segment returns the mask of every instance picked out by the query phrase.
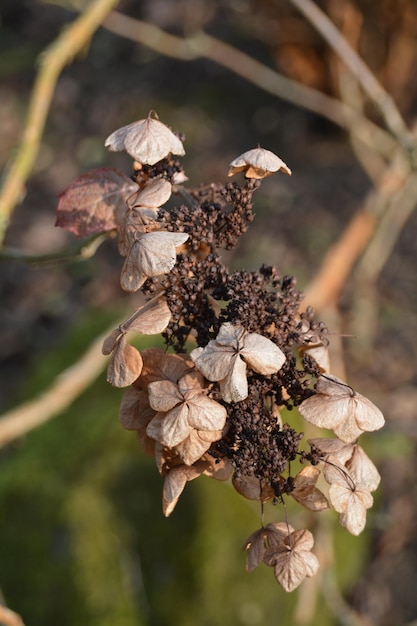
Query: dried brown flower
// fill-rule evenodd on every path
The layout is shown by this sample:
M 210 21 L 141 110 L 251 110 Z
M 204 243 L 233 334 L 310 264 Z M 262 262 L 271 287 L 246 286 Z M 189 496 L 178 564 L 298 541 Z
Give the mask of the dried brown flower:
M 310 510 L 316 512 L 329 508 L 329 504 L 324 494 L 315 486 L 320 475 L 320 471 L 316 468 L 311 466 L 306 466 L 294 477 L 294 489 L 292 490 L 290 495 L 298 502 Z

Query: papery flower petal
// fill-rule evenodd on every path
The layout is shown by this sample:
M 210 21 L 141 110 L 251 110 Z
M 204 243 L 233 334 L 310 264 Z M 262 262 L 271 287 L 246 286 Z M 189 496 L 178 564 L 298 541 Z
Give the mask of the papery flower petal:
M 230 169 L 228 175 L 231 176 L 240 171 L 246 171 L 245 176 L 251 178 L 261 178 L 278 171 L 282 171 L 291 176 L 291 171 L 285 163 L 276 155 L 272 152 L 263 148 L 255 148 L 244 153 L 235 159 L 230 164 Z
M 352 457 L 347 463 L 346 465 L 352 477 L 356 483 L 363 485 L 372 492 L 378 488 L 381 478 L 380 474 L 374 464 L 359 445 L 355 445 Z
M 227 412 L 224 406 L 204 395 L 196 396 L 191 400 L 188 400 L 187 403 L 189 411 L 188 419 L 190 426 L 198 430 L 207 431 L 214 431 L 223 429 L 227 416 Z
M 210 341 L 204 348 L 200 347 L 191 351 L 190 356 L 193 361 L 200 372 L 204 375 L 207 380 L 215 382 L 224 379 L 227 375 L 231 366 L 231 360 L 235 353 L 228 347 L 217 345 L 217 341 Z
M 175 248 L 186 242 L 190 235 L 185 233 L 155 232 L 151 233 L 147 233 L 139 237 L 137 243 L 139 247 L 138 254 L 138 264 L 142 272 L 149 277 L 160 275 L 170 271 L 176 263 L 176 253 Z
M 156 208 L 160 207 L 168 201 L 171 195 L 172 190 L 172 186 L 166 179 L 152 179 L 138 194 L 135 200 L 135 206 L 151 208 Z
M 170 153 L 182 156 L 185 152 L 182 143 L 170 129 L 157 119 L 148 116 L 147 118 L 134 122 L 115 131 L 106 139 L 105 146 L 114 151 L 126 150 L 131 157 L 140 163 L 153 165 L 164 158 Z
M 307 466 L 295 476 L 294 483 L 295 487 L 290 494 L 295 500 L 307 508 L 312 511 L 320 511 L 329 508 L 329 504 L 324 494 L 315 486 L 321 472 L 315 467 Z
M 206 438 L 201 434 L 207 431 L 199 431 L 193 429 L 187 438 L 176 446 L 176 450 L 183 462 L 187 465 L 192 465 L 204 455 L 210 447 L 213 440 L 216 441 L 220 439 L 222 435 L 222 431 L 211 431 L 212 439 Z
M 226 403 L 234 402 L 238 402 L 245 399 L 248 395 L 248 385 L 246 375 L 247 365 L 238 355 L 234 354 L 231 360 L 231 368 L 225 378 L 220 381 L 220 390 L 222 398 Z
M 188 419 L 189 411 L 186 404 L 182 404 L 175 407 L 165 414 L 165 418 L 161 424 L 161 443 L 171 449 L 186 439 L 190 435 L 192 428 L 189 424 Z
M 163 514 L 167 517 L 172 513 L 185 487 L 186 483 L 200 476 L 203 470 L 204 464 L 200 468 L 194 467 L 189 467 L 182 465 L 169 470 L 165 477 L 163 491 Z
M 183 401 L 183 397 L 178 388 L 178 386 L 170 381 L 164 380 L 166 381 L 156 381 L 149 384 L 148 389 L 150 406 L 156 411 L 167 412 Z
M 282 366 L 287 358 L 277 345 L 267 338 L 257 333 L 249 333 L 244 336 L 243 343 L 243 347 L 239 353 L 249 366 L 256 372 L 263 375 L 269 375 L 277 372 Z

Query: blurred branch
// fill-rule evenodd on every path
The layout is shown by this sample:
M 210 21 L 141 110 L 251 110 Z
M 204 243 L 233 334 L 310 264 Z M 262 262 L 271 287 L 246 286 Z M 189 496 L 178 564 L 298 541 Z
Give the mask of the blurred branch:
M 113 231 L 92 235 L 89 239 L 67 249 L 57 252 L 50 253 L 42 255 L 31 255 L 12 247 L 4 246 L 0 250 L 0 261 L 16 261 L 32 265 L 54 265 L 62 262 L 77 262 L 86 260 L 94 256 L 97 250 L 105 240 L 113 236 Z
M 364 116 L 364 96 L 357 79 L 342 62 L 339 57 L 334 57 L 331 63 L 335 69 L 336 77 L 339 89 L 341 100 L 359 114 Z M 342 17 L 341 32 L 353 49 L 357 49 L 359 42 L 363 21 L 363 17 L 358 8 L 349 2 L 345 2 L 339 3 L 338 0 L 334 0 L 332 5 L 338 12 L 342 11 Z M 360 164 L 375 186 L 383 173 L 386 164 L 377 152 L 369 150 L 368 146 L 359 141 L 353 133 L 350 133 L 350 140 L 352 148 Z
M 311 0 L 290 0 L 323 37 L 331 47 L 347 66 L 358 81 L 369 98 L 375 103 L 383 117 L 387 126 L 391 131 L 405 151 L 410 152 L 414 151 L 416 147 L 415 139 L 408 128 L 392 97 L 388 94 L 362 59 L 348 43 L 333 23 L 321 9 Z
M 20 616 L 15 612 L 0 604 L 0 624 L 3 626 L 24 626 L 23 622 Z
M 0 195 L 0 246 L 1 244 L 11 215 L 17 203 L 22 200 L 24 193 L 24 185 L 32 169 L 37 154 L 57 80 L 62 70 L 82 48 L 86 45 L 111 9 L 118 4 L 119 0 L 93 0 L 85 11 L 74 22 L 64 29 L 54 42 L 43 52 L 40 58 L 40 68 L 33 89 L 22 140 L 16 157 L 6 175 Z
M 101 351 L 103 342 L 114 327 L 112 323 L 112 327 L 96 338 L 76 363 L 61 373 L 47 389 L 36 398 L 24 403 L 4 414 L 0 418 L 0 447 L 21 436 L 59 414 L 65 409 L 94 381 L 104 368 L 107 362 Z
M 397 155 L 383 176 L 376 190 L 370 193 L 363 209 L 354 216 L 339 239 L 328 251 L 318 272 L 305 293 L 305 299 L 302 305 L 303 310 L 310 305 L 319 310 L 331 303 L 337 301 L 356 262 L 370 241 L 382 216 L 393 205 L 398 206 L 406 197 L 408 204 L 409 192 L 409 181 L 413 179 L 417 174 L 410 174 L 409 164 L 401 156 Z
M 185 61 L 190 61 L 203 57 L 211 60 L 239 75 L 265 91 L 324 117 L 355 135 L 364 143 L 386 157 L 390 156 L 396 144 L 388 133 L 343 103 L 312 88 L 303 85 L 286 77 L 226 43 L 207 34 L 200 32 L 189 38 L 183 38 L 168 33 L 156 26 L 124 15 L 113 10 L 104 21 L 102 26 L 112 32 L 146 46 L 162 54 Z

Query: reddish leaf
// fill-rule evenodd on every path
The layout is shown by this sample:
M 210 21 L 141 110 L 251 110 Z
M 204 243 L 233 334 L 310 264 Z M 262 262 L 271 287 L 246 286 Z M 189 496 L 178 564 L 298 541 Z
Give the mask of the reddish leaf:
M 94 234 L 109 231 L 118 227 L 117 213 L 125 209 L 127 199 L 138 190 L 138 185 L 122 173 L 112 168 L 96 168 L 82 175 L 68 185 L 59 195 L 59 200 L 57 208 L 57 217 L 55 225 L 72 232 L 79 237 L 84 237 Z

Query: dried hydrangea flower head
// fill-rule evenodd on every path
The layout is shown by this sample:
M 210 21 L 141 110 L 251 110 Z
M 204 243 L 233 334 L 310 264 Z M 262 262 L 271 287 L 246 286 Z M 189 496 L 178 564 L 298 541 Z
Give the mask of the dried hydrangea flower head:
M 105 144 L 111 151 L 121 151 L 125 150 L 134 160 L 141 164 L 146 164 L 153 165 L 166 157 L 171 153 L 182 157 L 185 153 L 182 142 L 166 125 L 159 121 L 154 111 L 150 111 L 147 118 L 134 122 L 115 131 L 106 139 Z
M 246 178 L 261 179 L 274 173 L 281 171 L 291 176 L 291 171 L 284 161 L 272 152 L 266 149 L 259 147 L 248 151 L 239 156 L 231 162 L 228 176 L 232 176 L 240 171 L 244 171 Z
M 181 165 L 172 155 L 185 154 L 180 139 L 153 115 L 116 131 L 105 141 L 110 150 L 126 150 L 135 161 L 131 179 L 116 170 L 99 169 L 77 179 L 62 193 L 58 209 L 58 224 L 80 236 L 112 230 L 117 235 L 119 252 L 125 260 L 121 274 L 121 287 L 128 292 L 140 291 L 145 301 L 104 340 L 103 353 L 109 355 L 108 380 L 117 387 L 128 387 L 120 406 L 120 422 L 126 429 L 135 431 L 145 453 L 154 457 L 157 469 L 163 478 L 162 509 L 165 516 L 172 514 L 187 483 L 203 475 L 219 480 L 229 480 L 240 496 L 260 502 L 261 526 L 246 541 L 248 572 L 262 563 L 273 568 L 277 582 L 289 592 L 318 571 L 318 561 L 312 551 L 314 541 L 310 530 L 290 527 L 283 510 L 280 521 L 262 522 L 267 502 L 284 505 L 288 497 L 311 512 L 319 513 L 331 507 L 339 514 L 340 523 L 355 536 L 362 531 L 380 478 L 377 469 L 356 441 L 362 433 L 380 429 L 385 421 L 379 409 L 344 382 L 330 374 L 326 324 L 317 321 L 311 308 L 300 314 L 301 296 L 294 277 L 281 275 L 275 267 L 263 265 L 258 271 L 227 270 L 219 251 L 234 248 L 254 218 L 252 197 L 264 177 L 279 171 L 292 174 L 281 158 L 262 148 L 248 151 L 232 162 L 229 175 L 244 170 L 244 183 L 228 182 L 186 189 L 177 185 L 188 180 Z M 318 427 L 332 429 L 336 438 L 317 438 L 305 443 L 293 417 L 294 413 Z M 151 348 L 140 351 L 126 341 L 130 332 L 148 335 L 161 333 L 167 349 Z

